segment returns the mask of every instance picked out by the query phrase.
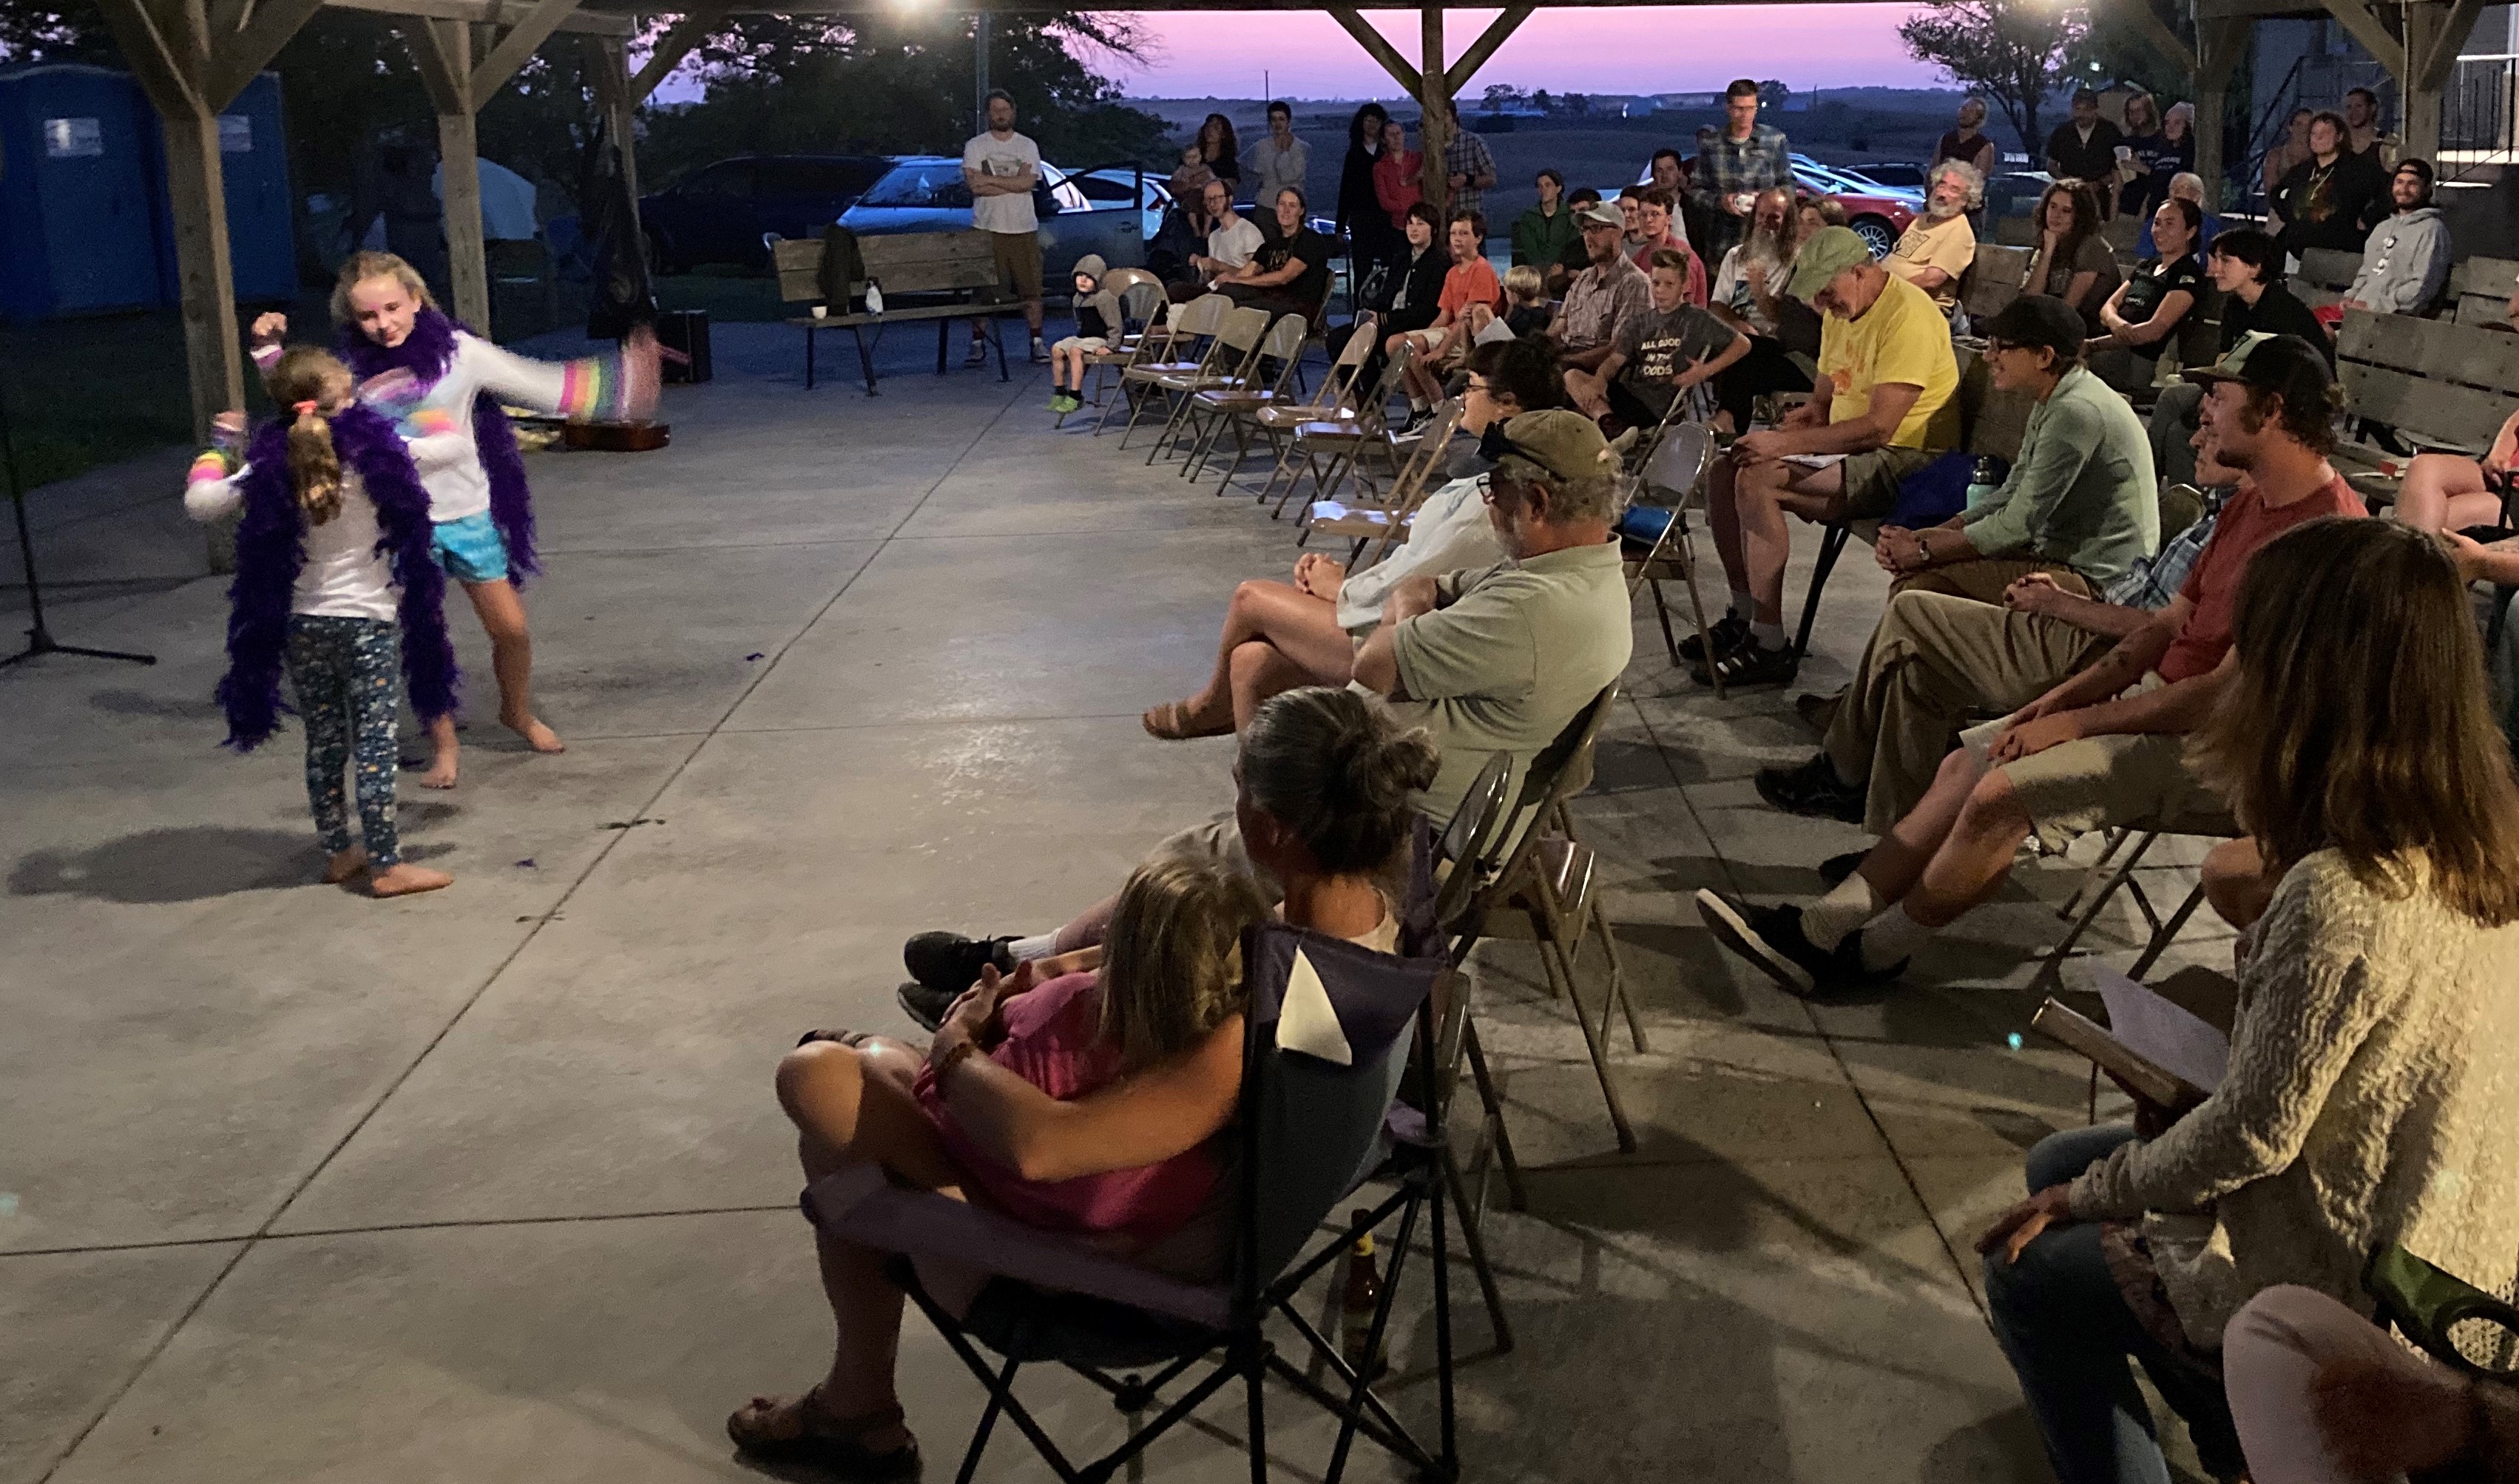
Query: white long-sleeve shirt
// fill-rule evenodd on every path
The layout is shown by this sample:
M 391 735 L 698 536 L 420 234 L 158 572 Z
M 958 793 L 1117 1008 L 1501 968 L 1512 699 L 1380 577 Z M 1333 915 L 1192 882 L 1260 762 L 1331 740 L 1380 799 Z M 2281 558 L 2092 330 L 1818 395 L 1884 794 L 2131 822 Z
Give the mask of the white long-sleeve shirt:
M 291 611 L 295 615 L 344 617 L 395 622 L 398 602 L 389 562 L 378 552 L 382 537 L 375 506 L 357 471 L 345 465 L 340 508 L 323 524 L 306 523 L 303 536 L 305 558 L 292 589 Z M 226 478 L 195 480 L 186 486 L 185 508 L 190 518 L 206 523 L 240 511 L 244 500 L 243 482 L 252 466 L 247 463 Z
M 501 401 L 553 413 L 578 413 L 577 403 L 593 401 L 593 387 L 572 387 L 572 378 L 590 379 L 595 362 L 545 363 L 516 355 L 460 329 L 455 335 L 457 350 L 442 376 L 416 405 L 377 409 L 404 419 L 407 442 L 430 501 L 430 519 L 440 524 L 483 513 L 490 505 L 489 482 L 474 440 L 471 412 L 476 395 L 486 389 Z M 452 429 L 412 439 L 409 425 L 420 414 L 436 413 L 452 419 Z

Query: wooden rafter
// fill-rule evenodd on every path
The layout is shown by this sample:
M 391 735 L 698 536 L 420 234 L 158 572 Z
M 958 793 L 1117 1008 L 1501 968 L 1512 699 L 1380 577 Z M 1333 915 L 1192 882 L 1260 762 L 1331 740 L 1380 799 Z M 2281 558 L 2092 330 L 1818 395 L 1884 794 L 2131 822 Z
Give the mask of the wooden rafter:
M 1537 8 L 1532 4 L 1520 4 L 1506 8 L 1486 28 L 1472 46 L 1448 65 L 1445 78 L 1447 94 L 1456 97 L 1494 53 Z
M 2437 91 L 2446 85 L 2454 67 L 2458 53 L 2470 35 L 2483 6 L 2483 0 L 2454 0 L 2439 31 L 2419 59 L 2415 86 L 2423 92 Z
M 1371 57 L 1412 97 L 1417 95 L 1422 85 L 1421 72 L 1381 33 L 1363 19 L 1353 4 L 1335 4 L 1328 7 L 1329 13 Z
M 2324 10 L 2392 75 L 2401 79 L 2406 75 L 2406 50 L 2377 15 L 2357 0 L 2323 0 Z
M 399 19 L 414 17 L 465 21 L 481 24 L 513 26 L 522 23 L 534 11 L 532 0 L 325 0 L 327 8 L 379 14 Z M 627 38 L 638 28 L 631 16 L 579 9 L 567 15 L 556 27 L 560 32 Z
M 504 87 L 576 8 L 580 0 L 540 0 L 526 19 L 509 29 L 472 71 L 468 83 L 471 106 L 477 109 Z
M 221 38 L 204 82 L 209 105 L 217 109 L 234 101 L 260 71 L 270 64 L 321 7 L 325 0 L 263 0 L 246 14 L 239 30 Z
M 2126 0 L 2120 13 L 2132 21 L 2138 30 L 2165 60 L 2180 70 L 2191 76 L 2199 65 L 2195 54 L 2168 23 L 2153 9 L 2149 0 Z
M 161 18 L 138 0 L 116 0 L 102 7 L 127 63 L 159 111 L 173 113 L 202 107 L 195 72 L 165 33 Z
M 700 43 L 726 20 L 731 9 L 729 5 L 714 4 L 690 12 L 683 16 L 658 42 L 636 75 L 627 81 L 629 101 L 633 107 L 648 98 L 658 86 Z

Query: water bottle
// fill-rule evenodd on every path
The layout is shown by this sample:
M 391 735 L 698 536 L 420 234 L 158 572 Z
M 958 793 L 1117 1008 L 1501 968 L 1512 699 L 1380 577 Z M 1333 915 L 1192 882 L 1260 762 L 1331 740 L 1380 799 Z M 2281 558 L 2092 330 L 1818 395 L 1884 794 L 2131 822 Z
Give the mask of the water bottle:
M 2001 492 L 2002 480 L 1997 471 L 1996 460 L 1990 456 L 1982 456 L 1976 459 L 1966 492 L 1966 509 L 1974 511 L 1989 503 Z
M 879 316 L 884 312 L 883 299 L 878 283 L 869 281 L 865 294 L 865 312 L 871 316 Z

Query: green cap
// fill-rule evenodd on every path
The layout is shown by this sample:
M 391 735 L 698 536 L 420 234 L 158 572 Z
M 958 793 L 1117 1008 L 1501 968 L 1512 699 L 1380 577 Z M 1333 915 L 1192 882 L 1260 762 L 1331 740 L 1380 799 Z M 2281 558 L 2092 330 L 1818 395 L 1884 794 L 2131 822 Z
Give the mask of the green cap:
M 1823 287 L 1847 269 L 1875 261 L 1873 253 L 1863 239 L 1849 228 L 1831 226 L 1822 229 L 1800 245 L 1788 290 L 1791 297 L 1809 304 Z
M 1498 471 L 1526 480 L 1534 472 L 1562 480 L 1610 476 L 1617 472 L 1617 461 L 1600 429 L 1591 419 L 1578 413 L 1558 408 L 1521 413 L 1502 425 L 1506 448 L 1498 461 Z

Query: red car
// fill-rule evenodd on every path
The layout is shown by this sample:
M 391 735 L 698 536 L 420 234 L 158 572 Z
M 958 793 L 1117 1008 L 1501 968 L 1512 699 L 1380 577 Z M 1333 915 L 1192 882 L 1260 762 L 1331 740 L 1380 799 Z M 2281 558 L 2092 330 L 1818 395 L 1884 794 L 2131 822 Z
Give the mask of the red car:
M 1876 259 L 1886 257 L 1907 228 L 1921 213 L 1921 199 L 1911 198 L 1912 194 L 1887 191 L 1872 183 L 1855 181 L 1798 154 L 1791 160 L 1797 200 L 1819 196 L 1837 201 L 1846 212 L 1847 225 L 1866 240 Z M 1693 178 L 1694 159 L 1682 161 L 1683 190 Z M 1649 172 L 1638 180 L 1637 186 L 1651 183 Z M 1613 190 L 1604 195 L 1613 201 L 1621 193 Z

